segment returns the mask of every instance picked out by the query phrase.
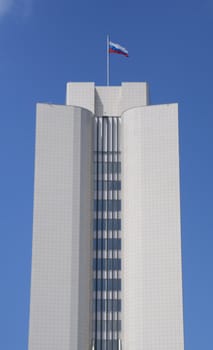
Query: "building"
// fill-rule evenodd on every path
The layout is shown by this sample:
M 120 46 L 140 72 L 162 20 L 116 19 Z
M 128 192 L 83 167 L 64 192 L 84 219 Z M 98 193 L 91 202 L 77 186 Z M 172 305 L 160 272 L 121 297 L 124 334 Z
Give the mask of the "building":
M 148 83 L 124 83 L 120 86 L 101 87 L 91 83 L 67 83 L 66 105 L 38 104 L 37 109 L 33 243 L 29 350 L 152 350 L 183 350 L 183 327 L 179 181 L 178 118 L 178 104 L 149 105 Z

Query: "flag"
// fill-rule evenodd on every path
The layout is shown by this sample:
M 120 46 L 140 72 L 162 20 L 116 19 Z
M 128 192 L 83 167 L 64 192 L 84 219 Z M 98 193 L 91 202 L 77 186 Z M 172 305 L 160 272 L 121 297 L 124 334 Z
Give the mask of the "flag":
M 109 53 L 114 53 L 123 55 L 127 57 L 128 57 L 128 51 L 123 47 L 118 44 L 114 43 L 110 41 L 109 44 Z

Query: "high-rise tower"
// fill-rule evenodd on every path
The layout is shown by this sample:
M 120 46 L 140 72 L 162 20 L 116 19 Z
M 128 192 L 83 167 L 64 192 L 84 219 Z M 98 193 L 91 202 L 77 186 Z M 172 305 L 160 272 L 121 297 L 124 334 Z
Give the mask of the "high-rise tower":
M 33 246 L 30 321 L 29 350 L 183 350 L 182 286 L 179 187 L 178 114 L 177 104 L 149 105 L 148 94 L 148 87 L 146 83 L 124 83 L 120 86 L 97 87 L 92 83 L 68 83 L 66 102 L 64 106 L 44 104 L 38 104 L 37 109 Z

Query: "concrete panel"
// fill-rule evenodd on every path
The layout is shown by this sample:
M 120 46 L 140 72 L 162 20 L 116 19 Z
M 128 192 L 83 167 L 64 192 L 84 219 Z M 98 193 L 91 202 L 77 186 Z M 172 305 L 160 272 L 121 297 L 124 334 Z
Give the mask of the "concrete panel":
M 75 83 L 71 82 L 67 83 L 66 102 L 67 105 L 77 106 L 88 109 L 97 116 L 119 116 L 126 110 L 130 108 L 147 105 L 149 100 L 148 85 L 147 83 L 143 82 L 130 83 L 126 82 L 119 86 L 95 86 L 95 84 L 91 82 L 87 83 Z
M 66 105 L 78 106 L 87 109 L 93 113 L 94 113 L 95 109 L 95 86 L 93 82 L 80 83 L 74 82 L 69 82 L 68 84 L 67 82 L 66 99 Z
M 110 86 L 106 87 L 106 86 L 101 87 L 101 86 L 95 88 L 96 93 L 95 94 L 95 114 L 98 116 L 119 116 L 126 110 L 130 108 L 147 105 L 148 103 L 148 87 L 147 83 L 143 83 L 124 83 L 120 86 Z
M 103 86 L 105 87 L 96 87 L 95 92 L 95 114 L 98 116 L 118 116 L 120 115 L 122 99 L 122 88 L 119 86 L 111 86 L 107 87 Z
M 179 163 L 178 140 L 178 113 L 176 104 L 136 108 L 126 111 L 122 116 L 122 250 L 122 284 L 123 288 L 122 299 L 123 310 L 122 333 L 123 350 L 133 349 L 138 350 L 144 349 L 151 350 L 183 350 L 182 288 L 181 265 L 180 209 L 179 200 Z
M 122 85 L 122 99 L 120 115 L 125 111 L 128 109 L 135 107 L 144 106 L 149 104 L 149 97 L 148 84 L 145 82 L 123 82 Z
M 92 200 L 92 114 L 82 108 L 39 104 L 37 108 L 35 177 L 33 244 L 30 320 L 29 350 L 77 350 L 88 349 L 91 338 L 91 250 Z

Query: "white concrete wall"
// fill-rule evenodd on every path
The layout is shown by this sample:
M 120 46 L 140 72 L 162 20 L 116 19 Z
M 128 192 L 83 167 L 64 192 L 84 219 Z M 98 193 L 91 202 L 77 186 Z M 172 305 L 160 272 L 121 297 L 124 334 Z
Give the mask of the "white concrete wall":
M 122 107 L 120 111 L 120 115 L 125 111 L 130 108 L 148 105 L 149 103 L 149 95 L 148 84 L 145 82 L 130 82 L 132 83 L 127 82 L 123 82 L 122 85 Z
M 69 82 L 68 84 L 67 82 L 66 97 L 66 105 L 70 105 L 77 106 L 90 110 L 93 114 L 95 110 L 95 84 L 92 82 L 81 83 L 75 82 Z
M 122 332 L 123 350 L 133 349 L 138 350 L 183 350 L 182 288 L 181 265 L 180 207 L 179 202 L 179 163 L 178 140 L 178 113 L 176 104 L 141 107 L 128 110 L 122 116 L 122 285 L 123 289 L 122 300 L 123 313 Z
M 148 84 L 144 82 L 139 82 L 133 83 L 125 82 L 120 86 L 95 86 L 95 84 L 91 82 L 89 83 L 75 83 L 71 82 L 67 84 L 66 101 L 67 105 L 79 106 L 88 109 L 97 116 L 119 116 L 126 110 L 133 107 L 143 106 L 149 104 L 149 99 Z
M 37 110 L 36 145 L 35 179 L 33 241 L 32 275 L 31 290 L 30 321 L 29 350 L 78 350 L 87 349 L 91 340 L 91 254 L 92 196 L 92 117 L 91 113 L 80 108 L 39 104 Z
M 120 86 L 111 86 L 107 87 L 96 87 L 95 92 L 95 114 L 98 116 L 119 116 L 120 114 L 122 99 L 122 90 Z

